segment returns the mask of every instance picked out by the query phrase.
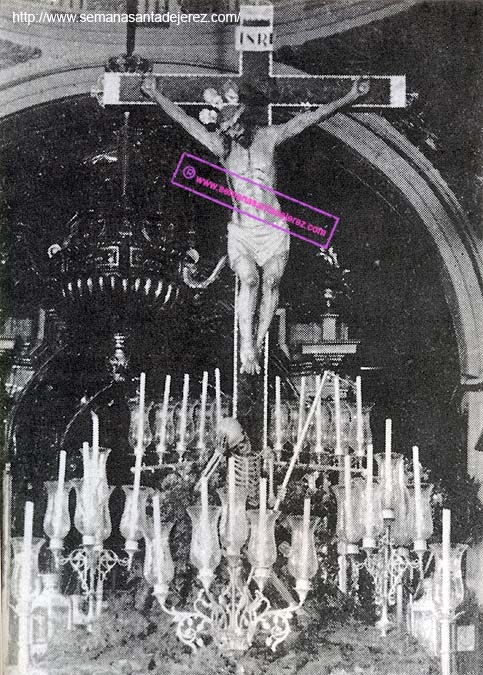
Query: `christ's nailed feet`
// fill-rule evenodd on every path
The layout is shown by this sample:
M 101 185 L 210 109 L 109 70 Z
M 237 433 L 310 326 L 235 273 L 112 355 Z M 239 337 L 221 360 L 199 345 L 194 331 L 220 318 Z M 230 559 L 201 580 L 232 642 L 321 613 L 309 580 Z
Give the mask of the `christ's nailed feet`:
M 260 373 L 260 368 L 256 351 L 252 348 L 245 348 L 241 347 L 240 352 L 240 356 L 241 364 L 240 373 L 245 373 L 249 375 L 254 375 Z

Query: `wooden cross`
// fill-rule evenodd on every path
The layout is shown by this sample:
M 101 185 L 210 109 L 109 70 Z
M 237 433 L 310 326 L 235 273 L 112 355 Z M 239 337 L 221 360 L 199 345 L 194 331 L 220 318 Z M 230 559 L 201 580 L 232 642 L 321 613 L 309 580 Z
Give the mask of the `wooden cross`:
M 250 90 L 262 92 L 267 103 L 257 110 L 258 122 L 261 126 L 271 124 L 273 108 L 299 108 L 307 105 L 316 106 L 342 98 L 350 89 L 357 75 L 293 75 L 273 74 L 273 5 L 245 5 L 240 7 L 240 23 L 236 28 L 235 38 L 236 48 L 239 52 L 239 73 L 205 75 L 201 74 L 155 73 L 157 88 L 172 101 L 197 113 L 199 108 L 207 105 L 203 98 L 203 91 L 211 86 L 219 91 L 222 83 L 230 80 L 240 85 L 247 84 Z M 126 109 L 133 107 L 155 105 L 153 101 L 145 99 L 140 90 L 141 76 L 137 74 L 105 72 L 100 102 L 104 106 L 114 106 Z M 353 107 L 366 109 L 401 108 L 406 106 L 406 84 L 404 75 L 368 76 L 371 90 L 362 103 L 356 103 Z

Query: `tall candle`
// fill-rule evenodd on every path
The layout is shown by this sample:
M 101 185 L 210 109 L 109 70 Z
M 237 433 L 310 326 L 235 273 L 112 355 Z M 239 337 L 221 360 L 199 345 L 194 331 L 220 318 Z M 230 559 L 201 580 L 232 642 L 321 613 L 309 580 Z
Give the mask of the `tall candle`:
M 143 451 L 144 429 L 145 400 L 145 386 L 146 376 L 143 371 L 140 375 L 140 391 L 139 408 L 138 417 L 137 440 L 137 445 L 136 452 L 141 453 L 141 455 Z
M 282 449 L 282 439 L 281 416 L 281 380 L 280 376 L 276 376 L 275 381 L 275 448 L 276 452 L 280 452 Z
M 366 481 L 366 537 L 371 538 L 373 537 L 374 522 L 373 521 L 374 504 L 373 483 L 373 444 L 367 444 L 367 458 Z
M 135 535 L 139 509 L 138 507 L 143 449 L 144 421 L 145 397 L 145 373 L 142 371 L 140 378 L 140 398 L 138 424 L 138 429 L 137 444 L 135 456 L 135 464 L 133 490 L 130 517 L 130 541 L 134 540 Z
M 267 510 L 267 478 L 261 478 L 259 485 L 259 510 L 258 533 L 258 556 L 259 564 L 263 566 L 264 559 L 265 537 L 266 532 Z
M 200 407 L 199 430 L 199 434 L 198 449 L 205 449 L 204 435 L 205 437 L 206 413 L 207 400 L 208 380 L 208 372 L 204 370 L 202 379 L 201 402 Z
M 419 541 L 423 540 L 422 531 L 423 524 L 421 490 L 421 474 L 419 458 L 419 448 L 414 445 L 412 449 L 413 453 L 413 462 L 414 484 L 415 512 L 415 539 Z
M 274 477 L 274 463 L 275 459 L 273 454 L 274 453 L 270 452 L 268 460 L 268 491 L 269 505 L 273 504 L 275 500 Z
M 351 467 L 351 458 L 349 454 L 344 455 L 344 477 L 345 499 L 345 523 L 346 535 L 348 543 L 356 543 L 352 541 L 353 537 L 353 524 L 352 501 L 352 490 Z
M 301 376 L 300 392 L 299 403 L 298 426 L 297 437 L 297 442 L 299 442 L 301 435 L 304 423 L 304 418 L 305 396 L 306 380 L 305 376 Z
M 322 404 L 319 398 L 316 409 L 315 413 L 316 431 L 316 445 L 315 449 L 317 453 L 321 453 L 323 448 L 322 447 Z M 316 378 L 316 384 L 315 389 L 317 390 L 319 388 L 321 380 L 321 375 L 317 373 Z
M 18 670 L 20 675 L 26 675 L 29 664 L 29 605 L 31 597 L 31 578 L 33 523 L 34 505 L 32 501 L 27 501 L 25 505 L 24 518 L 24 527 L 22 557 L 21 578 L 19 604 L 18 641 Z
M 187 415 L 188 400 L 189 390 L 189 374 L 184 375 L 183 387 L 182 402 L 180 414 L 180 420 L 179 437 L 177 449 L 179 454 L 183 454 L 186 449 L 185 441 L 186 443 Z
M 310 521 L 311 501 L 308 497 L 304 499 L 303 521 L 302 526 L 302 543 L 301 558 L 302 578 L 307 580 L 308 566 L 309 535 L 310 531 Z
M 340 392 L 340 384 L 339 375 L 335 374 L 334 377 L 334 401 L 335 423 L 335 454 L 339 456 L 343 454 L 342 446 L 341 433 L 341 415 Z
M 162 462 L 162 456 L 166 450 L 167 426 L 170 392 L 171 375 L 167 374 L 165 377 L 165 381 L 163 399 L 161 422 L 160 436 L 158 450 L 159 457 Z
M 235 531 L 236 525 L 235 521 L 236 499 L 235 467 L 235 457 L 230 457 L 228 461 L 228 548 L 227 553 L 233 555 L 235 552 L 234 546 L 235 538 Z
M 234 324 L 233 355 L 233 383 L 232 406 L 232 416 L 235 420 L 237 417 L 238 391 L 238 319 L 239 287 L 239 280 L 238 275 L 235 275 L 234 307 Z
M 93 461 L 94 471 L 97 472 L 99 457 L 99 418 L 97 414 L 91 411 L 92 425 L 92 441 L 93 457 Z
M 392 508 L 392 464 L 391 460 L 392 456 L 392 423 L 391 419 L 386 419 L 385 424 L 385 485 L 384 490 L 385 498 L 385 502 L 384 506 L 388 509 Z
M 220 376 L 220 372 L 219 368 L 215 368 L 215 395 L 216 417 L 216 434 L 220 426 L 222 413 L 221 408 L 221 393 Z
M 65 483 L 66 463 L 66 451 L 61 450 L 59 454 L 59 459 L 58 482 L 55 500 L 55 513 L 53 529 L 54 537 L 57 537 L 61 526 L 62 513 L 63 499 L 63 495 Z
M 152 500 L 153 506 L 153 513 L 154 545 L 155 551 L 153 551 L 153 562 L 156 566 L 157 583 L 162 583 L 161 549 L 162 548 L 161 535 L 161 527 L 160 504 L 160 496 L 157 491 L 153 496 Z
M 442 570 L 441 611 L 441 669 L 442 675 L 450 675 L 451 668 L 450 639 L 450 622 L 451 600 L 451 545 L 450 541 L 451 537 L 451 511 L 447 509 L 443 509 L 442 518 Z
M 356 380 L 356 431 L 357 453 L 359 456 L 363 456 L 364 452 L 363 445 L 363 422 L 362 399 L 362 386 L 361 377 L 357 375 Z
M 93 523 L 93 511 L 95 507 L 94 502 L 95 497 L 94 488 L 94 473 L 93 473 L 91 457 L 88 442 L 83 442 L 82 455 L 83 453 L 83 471 L 84 471 L 82 487 L 82 497 L 84 517 L 84 526 L 89 534 L 83 536 L 93 536 L 95 533 L 90 531 Z
M 264 380 L 263 389 L 264 393 L 263 404 L 263 449 L 266 457 L 268 445 L 268 400 L 269 396 L 268 387 L 269 361 L 269 331 L 266 332 L 264 344 Z

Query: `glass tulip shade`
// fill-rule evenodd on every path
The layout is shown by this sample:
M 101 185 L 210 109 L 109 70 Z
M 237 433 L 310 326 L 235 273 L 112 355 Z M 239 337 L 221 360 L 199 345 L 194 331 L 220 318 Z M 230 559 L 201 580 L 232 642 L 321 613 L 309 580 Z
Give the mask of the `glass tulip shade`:
M 351 491 L 350 496 L 346 494 L 346 488 L 342 485 L 336 485 L 331 487 L 336 497 L 337 505 L 337 524 L 336 529 L 339 540 L 350 546 L 356 546 L 362 538 L 364 534 L 364 529 L 363 512 L 361 506 L 364 496 L 364 480 L 361 478 L 351 479 Z
M 111 518 L 109 508 L 109 499 L 115 487 L 107 487 L 102 489 L 102 499 L 99 500 L 95 537 L 95 545 L 98 550 L 102 550 L 103 542 L 111 536 L 112 528 Z
M 462 569 L 462 562 L 463 556 L 469 547 L 465 544 L 458 544 L 451 546 L 450 559 L 450 612 L 454 612 L 459 605 L 463 602 L 465 593 Z M 434 555 L 435 559 L 435 572 L 433 578 L 433 599 L 437 608 L 441 611 L 442 603 L 442 583 L 443 563 L 442 544 L 430 544 L 430 548 Z
M 368 549 L 374 549 L 377 545 L 377 539 L 384 534 L 384 521 L 382 515 L 382 506 L 380 485 L 373 483 L 372 489 L 372 496 L 368 491 L 368 486 L 366 480 L 362 489 L 362 500 L 360 504 L 361 515 L 363 526 L 363 548 Z
M 161 524 L 160 542 L 157 547 L 153 531 L 152 518 L 151 521 L 148 525 L 145 540 L 144 577 L 149 585 L 154 587 L 154 593 L 161 603 L 164 601 L 168 593 L 169 585 L 173 578 L 175 570 L 171 554 L 169 542 L 170 533 L 173 526 L 173 523 Z
M 390 481 L 386 481 L 386 465 L 384 452 L 373 455 L 378 467 L 378 480 L 381 490 L 382 506 L 383 510 L 389 510 L 393 509 L 397 506 L 398 500 L 401 490 L 402 477 L 404 476 L 404 460 L 402 455 L 396 453 L 392 453 L 391 458 L 391 464 Z
M 138 440 L 139 408 L 139 397 L 135 398 L 129 399 L 128 404 L 130 415 L 130 425 L 128 437 L 128 442 L 133 449 L 136 449 Z M 150 426 L 149 415 L 154 402 L 145 405 L 144 413 L 143 436 L 143 449 L 147 448 L 151 443 L 153 439 L 153 434 Z
M 424 552 L 426 549 L 426 543 L 433 533 L 433 523 L 431 507 L 431 503 L 432 485 L 421 488 L 421 496 L 420 505 L 418 511 L 416 510 L 415 497 L 415 492 L 414 488 L 408 488 L 410 507 L 410 518 L 411 538 L 414 543 L 414 550 L 417 552 Z
M 247 557 L 252 567 L 253 573 L 253 577 L 260 589 L 263 590 L 265 584 L 271 572 L 271 569 L 277 558 L 277 553 L 275 537 L 275 524 L 279 515 L 279 511 L 267 510 L 264 523 L 260 524 L 260 513 L 257 508 L 256 510 L 249 510 L 247 513 L 250 524 L 250 537 L 248 545 Z
M 47 505 L 44 517 L 43 525 L 44 531 L 49 539 L 49 547 L 55 554 L 61 551 L 63 547 L 63 541 L 69 532 L 71 527 L 71 521 L 69 511 L 69 495 L 73 485 L 69 482 L 65 483 L 61 494 L 58 494 L 58 481 L 46 481 L 45 484 L 47 492 Z
M 318 567 L 318 559 L 315 544 L 314 531 L 320 520 L 318 517 L 311 519 L 309 528 L 307 534 L 304 533 L 303 520 L 303 516 L 289 516 L 287 520 L 292 532 L 291 542 L 291 546 L 288 558 L 288 570 L 291 575 L 296 581 L 296 587 L 301 603 L 305 600 L 308 590 L 310 590 L 310 581 L 316 574 Z
M 138 546 L 137 542 L 142 538 L 146 529 L 146 516 L 147 502 L 153 493 L 153 489 L 148 487 L 140 487 L 139 492 L 139 497 L 137 503 L 134 503 L 134 495 L 133 486 L 125 486 L 122 487 L 126 497 L 124 509 L 121 519 L 119 529 L 125 540 L 125 550 L 132 556 L 133 552 L 137 550 Z
M 13 562 L 13 566 L 11 584 L 11 591 L 15 601 L 21 597 L 22 590 L 21 586 L 22 582 L 23 550 L 24 544 L 23 537 L 12 537 Z M 31 587 L 30 592 L 33 596 L 36 587 L 39 571 L 39 556 L 40 550 L 46 540 L 42 538 L 33 537 L 32 541 L 31 556 L 31 573 L 30 577 L 31 581 Z
M 220 533 L 221 542 L 228 555 L 238 556 L 242 547 L 248 538 L 249 530 L 246 511 L 246 505 L 247 493 L 244 489 L 237 487 L 235 493 L 235 504 L 233 518 L 232 534 L 229 533 L 230 525 L 230 518 L 228 502 L 228 492 L 226 488 L 220 489 L 217 491 L 222 504 L 221 508 Z
M 221 513 L 221 507 L 211 506 L 207 507 L 206 513 L 203 512 L 201 506 L 191 506 L 187 510 L 192 522 L 192 530 L 190 556 L 190 561 L 198 570 L 198 576 L 205 589 L 208 590 L 213 579 L 214 571 L 221 561 L 221 551 L 218 534 L 218 525 Z

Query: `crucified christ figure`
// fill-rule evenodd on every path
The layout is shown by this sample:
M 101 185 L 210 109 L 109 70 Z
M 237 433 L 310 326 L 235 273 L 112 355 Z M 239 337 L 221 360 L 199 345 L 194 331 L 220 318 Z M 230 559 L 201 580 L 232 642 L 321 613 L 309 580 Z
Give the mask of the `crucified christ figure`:
M 329 118 L 342 108 L 351 104 L 369 91 L 369 81 L 364 78 L 357 78 L 348 94 L 333 102 L 320 106 L 313 110 L 299 113 L 285 124 L 261 126 L 254 122 L 252 106 L 239 102 L 237 87 L 232 83 L 225 87 L 224 99 L 213 89 L 205 91 L 205 99 L 220 110 L 218 131 L 210 131 L 156 88 L 154 77 L 145 80 L 142 86 L 143 93 L 157 102 L 164 111 L 193 137 L 219 158 L 220 164 L 227 169 L 271 188 L 276 188 L 275 151 L 279 145 L 299 134 L 309 127 Z M 228 255 L 231 268 L 240 279 L 239 306 L 240 349 L 241 371 L 251 375 L 260 373 L 259 354 L 278 304 L 280 283 L 288 258 L 290 236 L 288 232 L 272 227 L 238 211 L 234 211 L 228 226 Z M 243 180 L 231 177 L 233 191 L 280 210 L 276 195 Z M 266 215 L 254 206 L 239 203 L 233 198 L 234 206 L 263 219 Z M 275 221 L 288 230 L 285 220 Z M 258 300 L 259 305 L 257 326 L 256 315 Z

